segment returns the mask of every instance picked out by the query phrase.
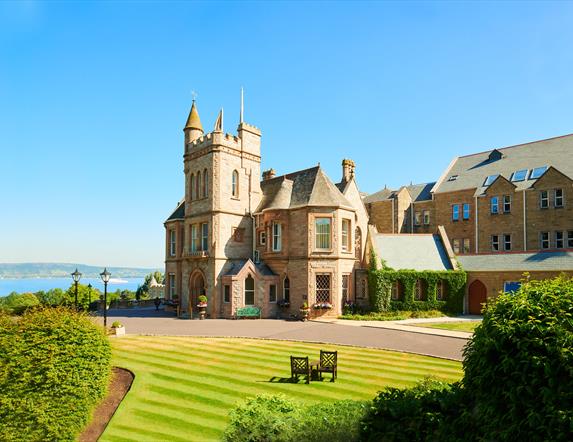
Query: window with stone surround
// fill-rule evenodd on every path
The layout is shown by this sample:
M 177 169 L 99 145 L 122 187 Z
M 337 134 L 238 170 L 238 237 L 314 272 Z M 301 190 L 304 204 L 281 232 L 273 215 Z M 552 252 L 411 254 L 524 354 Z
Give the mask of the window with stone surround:
M 563 189 L 554 189 L 554 207 L 559 208 L 564 206 L 564 194 Z
M 239 196 L 239 175 L 237 170 L 232 171 L 232 196 L 236 198 Z
M 504 251 L 509 251 L 512 249 L 511 234 L 503 234 L 503 241 Z
M 361 235 L 361 229 L 358 227 L 356 227 L 355 232 L 355 258 L 359 260 L 363 259 L 362 258 L 362 254 Z
M 421 220 L 422 216 L 420 211 L 416 211 L 414 214 L 414 225 L 416 226 L 420 226 L 421 224 Z
M 545 209 L 549 207 L 549 202 L 548 191 L 546 190 L 541 190 L 539 193 L 539 205 L 541 209 Z
M 463 206 L 463 220 L 469 220 L 470 218 L 471 207 L 469 203 L 464 203 Z
M 201 172 L 197 172 L 197 176 L 195 186 L 195 195 L 196 199 L 200 199 L 201 197 L 201 191 L 200 193 L 201 187 L 201 181 L 202 183 L 201 176 Z
M 231 286 L 229 285 L 224 285 L 224 303 L 230 303 L 231 301 Z
M 207 170 L 206 168 L 203 173 L 203 197 L 206 198 L 208 197 L 209 188 L 208 190 L 209 185 L 208 180 L 209 182 Z
M 506 213 L 510 213 L 511 211 L 511 195 L 504 195 L 503 198 L 503 212 Z
M 564 232 L 562 231 L 555 231 L 555 248 L 564 248 Z
M 283 283 L 283 300 L 287 302 L 290 302 L 290 281 L 288 277 L 285 277 Z
M 244 285 L 244 304 L 248 306 L 251 306 L 255 304 L 255 283 L 253 278 L 250 274 L 245 280 Z
M 342 301 L 343 303 L 349 301 L 350 301 L 349 291 L 350 281 L 350 275 L 348 274 L 343 274 L 342 277 Z
M 423 221 L 424 225 L 429 225 L 430 223 L 430 211 L 428 210 L 424 210 L 423 213 Z
M 277 287 L 275 284 L 271 284 L 269 287 L 269 302 L 272 303 L 276 303 L 277 301 Z
M 368 291 L 367 281 L 366 278 L 362 278 L 360 282 L 360 289 L 358 292 L 358 297 L 362 298 L 360 299 L 364 299 L 367 297 Z
M 548 232 L 540 232 L 540 248 L 543 249 L 549 249 L 550 247 L 550 233 Z
M 201 250 L 204 251 L 208 251 L 209 247 L 208 246 L 208 231 L 209 231 L 208 227 L 208 223 L 202 223 L 201 226 Z
M 460 240 L 458 239 L 453 239 L 453 245 L 452 243 L 453 251 L 456 254 L 460 254 Z
M 462 249 L 464 254 L 470 253 L 470 239 L 468 238 L 464 238 L 463 241 L 463 249 Z
M 170 299 L 174 299 L 173 298 L 176 294 L 176 288 L 175 277 L 175 273 L 169 273 L 169 279 L 168 277 L 169 285 L 169 291 Z
M 191 224 L 191 252 L 195 252 L 200 250 L 200 242 L 199 237 L 198 226 L 197 224 L 193 224 L 192 226 Z
M 260 231 L 259 234 L 259 244 L 262 245 L 266 245 L 266 231 Z
M 170 229 L 169 233 L 170 237 L 170 256 L 175 256 L 176 254 L 176 233 L 174 229 Z
M 404 290 L 401 281 L 394 281 L 392 285 L 391 299 L 396 301 L 402 299 Z
M 459 221 L 460 217 L 460 208 L 459 204 L 455 204 L 453 205 L 452 206 L 452 221 Z
M 195 195 L 194 193 L 195 191 L 195 175 L 193 174 L 191 174 L 190 179 L 190 190 L 189 188 L 190 196 L 190 200 L 193 200 Z
M 437 282 L 436 293 L 436 299 L 440 301 L 445 300 L 446 294 L 446 282 L 443 280 L 441 280 Z
M 492 196 L 490 200 L 490 213 L 493 214 L 498 214 L 499 212 L 499 197 L 497 196 Z
M 316 301 L 318 303 L 331 303 L 331 274 L 327 273 L 319 273 L 315 275 Z
M 573 230 L 569 230 L 567 236 L 567 248 L 573 248 Z
M 343 219 L 342 222 L 342 233 L 341 237 L 342 243 L 342 250 L 346 252 L 351 251 L 350 240 L 351 225 L 351 221 L 348 219 Z
M 426 285 L 424 281 L 419 279 L 418 279 L 415 284 L 414 291 L 414 296 L 415 300 L 419 300 L 420 301 L 425 299 L 426 297 Z
M 330 218 L 317 217 L 315 220 L 315 249 L 324 250 L 331 250 L 331 227 L 332 219 Z
M 282 225 L 279 223 L 273 223 L 272 228 L 272 250 L 276 252 L 281 251 L 282 245 Z
M 499 235 L 491 235 L 491 245 L 492 251 L 498 251 L 500 250 L 499 245 Z

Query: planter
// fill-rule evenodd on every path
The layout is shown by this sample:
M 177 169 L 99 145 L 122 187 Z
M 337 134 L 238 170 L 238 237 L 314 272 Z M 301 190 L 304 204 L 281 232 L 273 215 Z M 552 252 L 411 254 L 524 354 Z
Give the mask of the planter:
M 300 313 L 301 319 L 303 322 L 308 320 L 310 312 L 310 310 L 308 309 L 299 309 Z
M 204 320 L 206 316 L 206 306 L 198 306 L 199 319 L 202 320 Z
M 125 327 L 123 326 L 119 327 L 112 327 L 112 333 L 117 336 L 121 336 L 125 335 Z

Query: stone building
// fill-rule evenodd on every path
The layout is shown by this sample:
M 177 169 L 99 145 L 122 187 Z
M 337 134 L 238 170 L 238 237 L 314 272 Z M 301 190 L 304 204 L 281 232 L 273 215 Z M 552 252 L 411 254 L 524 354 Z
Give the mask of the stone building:
M 437 182 L 403 187 L 397 190 L 383 189 L 365 198 L 370 220 L 381 233 L 433 233 L 440 226 L 444 226 L 453 250 L 470 274 L 466 304 L 466 310 L 478 314 L 480 302 L 504 289 L 509 284 L 516 284 L 523 271 L 531 272 L 532 277 L 554 276 L 562 271 L 573 273 L 573 257 L 564 251 L 573 250 L 573 134 L 459 157 L 453 160 Z M 534 256 L 543 256 L 544 266 Z M 492 267 L 491 263 L 497 263 L 498 267 Z M 511 257 L 500 257 L 508 253 Z
M 223 131 L 223 111 L 219 115 L 213 131 L 205 134 L 194 101 L 184 131 L 184 153 L 185 197 L 166 221 L 166 274 L 165 295 L 167 299 L 178 299 L 183 313 L 193 316 L 198 296 L 204 294 L 208 299 L 208 313 L 210 317 L 233 317 L 237 308 L 252 305 L 262 308 L 262 317 L 295 314 L 303 303 L 331 306 L 326 309 L 314 309 L 312 314 L 339 315 L 344 302 L 355 298 L 355 270 L 362 265 L 368 220 L 368 216 L 355 181 L 355 165 L 350 159 L 342 162 L 342 180 L 335 185 L 319 166 L 277 177 L 273 169 L 266 171 L 260 182 L 261 130 L 242 121 L 242 113 L 236 136 Z M 365 290 L 358 296 L 366 296 Z

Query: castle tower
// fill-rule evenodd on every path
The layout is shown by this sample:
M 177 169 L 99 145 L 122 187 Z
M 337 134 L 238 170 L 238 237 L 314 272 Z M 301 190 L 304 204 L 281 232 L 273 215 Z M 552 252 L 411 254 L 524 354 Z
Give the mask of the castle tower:
M 191 109 L 185 126 L 183 130 L 185 135 L 185 143 L 186 145 L 202 136 L 204 132 L 195 103 L 195 100 L 193 100 Z

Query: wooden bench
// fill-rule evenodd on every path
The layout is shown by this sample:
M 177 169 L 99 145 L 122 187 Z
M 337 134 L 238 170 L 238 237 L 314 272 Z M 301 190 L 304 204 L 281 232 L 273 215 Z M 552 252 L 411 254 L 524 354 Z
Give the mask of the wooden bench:
M 243 318 L 261 318 L 261 309 L 258 307 L 251 306 L 249 307 L 238 308 L 235 315 L 236 319 Z

